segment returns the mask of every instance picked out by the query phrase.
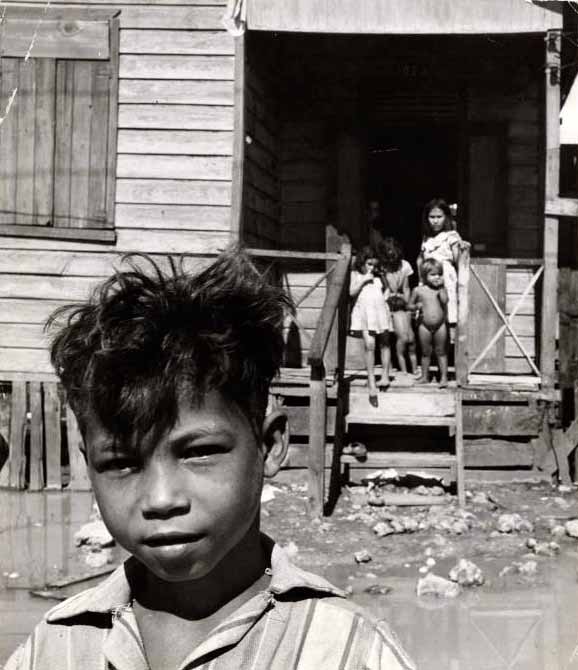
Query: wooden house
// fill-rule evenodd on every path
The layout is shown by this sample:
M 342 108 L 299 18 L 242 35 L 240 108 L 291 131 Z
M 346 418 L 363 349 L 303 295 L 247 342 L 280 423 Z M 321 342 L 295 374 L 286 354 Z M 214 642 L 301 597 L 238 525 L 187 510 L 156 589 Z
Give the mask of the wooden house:
M 67 2 L 4 2 L 0 15 L 0 380 L 12 383 L 11 456 L 0 483 L 61 486 L 60 474 L 49 467 L 43 481 L 40 450 L 24 471 L 22 425 L 28 412 L 31 445 L 38 451 L 61 433 L 58 399 L 41 326 L 53 307 L 85 296 L 96 281 L 107 275 L 121 252 L 140 251 L 158 255 L 187 252 L 199 266 L 231 241 L 240 240 L 264 263 L 273 265 L 298 304 L 297 318 L 287 326 L 288 365 L 274 392 L 293 415 L 295 442 L 287 465 L 310 464 L 312 505 L 319 510 L 326 443 L 339 450 L 356 391 L 345 379 L 355 343 L 346 343 L 346 291 L 351 249 L 367 240 L 365 208 L 369 197 L 382 200 L 388 223 L 412 262 L 419 247 L 422 205 L 436 194 L 458 204 L 459 231 L 473 245 L 460 264 L 460 318 L 456 356 L 456 381 L 448 403 L 457 402 L 460 418 L 438 423 L 465 437 L 457 466 L 473 477 L 531 474 L 548 465 L 555 432 L 559 450 L 570 452 L 570 437 L 557 428 L 558 217 L 577 215 L 576 201 L 559 196 L 559 111 L 562 70 L 564 3 L 515 0 L 294 0 L 147 0 L 74 0 Z M 374 461 L 407 467 L 420 458 L 393 453 Z M 398 391 L 404 403 L 418 407 L 430 402 L 408 388 Z M 46 447 L 45 462 L 58 470 L 61 455 Z M 77 439 L 72 419 L 66 425 L 68 443 Z M 426 461 L 422 464 L 446 470 L 450 461 Z

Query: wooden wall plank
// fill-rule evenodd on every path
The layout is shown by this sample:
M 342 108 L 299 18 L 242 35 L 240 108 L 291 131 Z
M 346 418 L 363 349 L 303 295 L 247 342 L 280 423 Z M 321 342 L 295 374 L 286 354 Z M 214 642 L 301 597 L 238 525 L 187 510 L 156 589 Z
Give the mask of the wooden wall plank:
M 229 225 L 230 210 L 228 206 L 178 205 L 168 205 L 152 204 L 148 205 L 128 204 L 117 204 L 116 209 L 116 223 L 119 228 L 153 228 L 179 230 L 217 230 L 228 231 Z
M 29 464 L 29 482 L 28 486 L 29 490 L 34 491 L 42 490 L 44 483 L 44 436 L 43 413 L 42 392 L 40 382 L 31 382 L 29 385 L 30 419 L 30 441 Z
M 35 222 L 40 225 L 45 225 L 52 219 L 53 205 L 53 194 L 55 138 L 53 133 L 46 132 L 46 128 L 54 128 L 56 122 L 55 113 L 54 94 L 56 83 L 56 65 L 54 60 L 47 60 L 41 59 L 36 61 L 36 86 L 37 96 L 35 114 L 35 176 L 33 194 L 34 199 L 33 208 L 35 216 Z
M 44 384 L 44 413 L 45 429 L 46 481 L 45 488 L 49 490 L 62 488 L 61 462 L 61 432 L 60 409 L 60 402 L 57 384 L 48 382 Z
M 19 69 L 16 59 L 0 58 L 0 109 L 4 110 L 8 108 L 11 98 L 13 103 L 8 114 L 0 127 L 0 223 L 14 223 L 16 208 L 18 125 L 18 106 L 20 101 L 17 96 L 13 96 L 14 90 L 18 88 L 18 77 Z
M 22 489 L 25 485 L 25 446 L 24 442 L 27 402 L 27 391 L 25 382 L 14 382 L 12 385 L 9 444 L 9 455 L 8 460 L 0 473 L 0 485 L 16 489 Z
M 207 256 L 214 256 L 224 245 L 229 243 L 230 239 L 227 234 L 218 232 L 172 231 L 127 228 L 117 230 L 117 244 L 114 248 L 120 253 L 126 253 L 134 251 L 149 253 L 152 248 L 158 254 L 171 253 L 182 253 L 195 254 L 203 257 Z M 67 251 L 98 252 L 102 250 L 102 245 L 91 243 L 50 239 L 8 238 L 2 238 L 3 249 L 55 251 Z
M 144 54 L 201 55 L 220 55 L 229 56 L 234 54 L 234 39 L 228 32 L 222 31 L 215 32 L 201 31 L 169 30 L 138 30 L 122 29 L 120 35 L 120 53 L 125 54 Z
M 202 179 L 207 180 L 230 181 L 232 174 L 232 160 L 228 157 L 173 156 L 159 155 L 149 155 L 119 154 L 117 164 L 117 178 L 158 179 L 184 179 L 195 180 Z
M 223 19 L 224 10 L 223 6 L 187 6 L 193 3 L 188 3 L 170 8 L 164 7 L 146 6 L 142 1 L 140 6 L 128 6 L 123 8 L 120 16 L 121 28 L 156 29 L 205 30 L 223 30 Z M 209 5 L 218 3 L 212 2 L 203 3 L 199 2 L 198 5 L 204 4 Z
M 118 154 L 126 153 L 139 154 L 154 154 L 200 156 L 232 156 L 233 144 L 233 133 L 229 131 L 162 130 L 121 130 L 118 135 Z
M 124 79 L 119 82 L 119 102 L 135 104 L 139 103 L 170 104 L 199 104 L 232 106 L 234 85 L 232 80 L 215 81 L 193 80 L 142 80 Z
M 541 427 L 541 414 L 534 408 L 524 405 L 487 406 L 481 405 L 464 405 L 463 410 L 464 433 L 471 436 L 478 435 L 497 435 L 501 436 L 528 435 L 537 435 Z
M 68 487 L 71 490 L 90 490 L 91 486 L 87 473 L 85 460 L 82 454 L 84 447 L 83 440 L 76 419 L 69 405 L 66 405 L 66 421 L 67 439 L 70 467 L 70 481 Z
M 64 222 L 70 211 L 70 206 L 72 177 L 71 173 L 72 167 L 72 139 L 73 117 L 73 101 L 71 93 L 74 83 L 74 63 L 64 62 L 57 63 L 56 86 L 56 117 L 58 121 L 58 135 L 55 147 L 55 165 L 54 216 L 57 222 Z
M 93 63 L 91 69 L 92 93 L 89 99 L 89 104 L 91 108 L 89 140 L 88 184 L 89 196 L 87 204 L 86 216 L 90 227 L 107 227 L 107 142 L 102 140 L 108 137 L 110 70 L 108 63 L 102 64 Z
M 24 300 L 0 298 L 0 305 L 2 324 L 43 324 L 53 311 L 67 302 L 44 300 Z
M 121 55 L 119 66 L 119 75 L 121 79 L 157 79 L 208 80 L 234 80 L 234 57 L 218 56 L 188 56 L 146 55 Z
M 174 5 L 183 6 L 189 6 L 192 8 L 199 6 L 223 7 L 223 11 L 227 3 L 222 0 L 113 0 L 91 0 L 91 5 L 97 6 L 108 5 L 114 7 L 120 5 L 135 5 L 158 6 L 166 7 Z M 65 6 L 73 5 L 86 5 L 86 0 L 67 0 L 63 3 L 55 3 L 52 8 L 56 9 L 62 4 Z M 45 0 L 29 0 L 28 4 L 32 6 L 37 5 L 45 6 Z M 6 4 L 18 4 L 20 0 L 15 3 L 11 0 L 7 0 Z
M 27 53 L 34 35 L 34 44 L 32 54 L 33 58 L 86 59 L 108 59 L 110 54 L 109 49 L 109 27 L 107 21 L 86 21 L 78 20 L 66 22 L 44 18 L 39 28 L 37 19 L 11 18 L 8 10 L 7 18 L 3 21 L 2 30 L 2 53 L 7 56 L 23 58 Z
M 0 347 L 25 348 L 44 348 L 47 344 L 47 340 L 43 332 L 43 326 L 40 324 L 10 324 L 2 323 L 0 330 Z
M 40 298 L 48 300 L 80 300 L 85 299 L 95 284 L 95 278 L 71 277 L 55 277 L 27 275 L 3 274 L 0 283 L 0 298 Z
M 19 64 L 18 99 L 19 104 L 11 113 L 18 113 L 17 177 L 16 200 L 16 209 L 15 224 L 34 224 L 33 206 L 34 200 L 34 177 L 35 165 L 34 154 L 36 133 L 35 132 L 36 104 L 36 68 L 34 60 L 29 67 L 21 60 Z
M 229 205 L 231 196 L 231 183 L 212 181 L 191 181 L 138 179 L 118 179 L 117 184 L 117 203 L 182 204 L 217 205 Z
M 474 3 L 457 3 L 453 0 L 438 0 L 433 4 L 428 0 L 406 0 L 402 3 L 391 0 L 366 0 L 362 3 L 345 0 L 312 0 L 288 3 L 283 0 L 251 0 L 247 26 L 254 30 L 275 30 L 305 32 L 346 33 L 427 34 L 529 33 L 562 27 L 562 14 L 560 8 L 521 4 L 515 0 L 478 0 Z
M 119 105 L 118 128 L 136 128 L 165 130 L 169 129 L 192 130 L 226 130 L 231 131 L 233 127 L 233 108 L 197 105 L 124 105 Z
M 92 98 L 93 69 L 91 63 L 74 62 L 74 80 L 72 117 L 73 127 L 72 141 L 70 217 L 69 222 L 59 221 L 59 225 L 68 225 L 72 227 L 85 227 L 87 218 L 89 195 L 89 177 L 87 168 L 90 158 L 90 127 L 94 110 L 91 104 Z M 57 141 L 61 138 L 57 137 Z

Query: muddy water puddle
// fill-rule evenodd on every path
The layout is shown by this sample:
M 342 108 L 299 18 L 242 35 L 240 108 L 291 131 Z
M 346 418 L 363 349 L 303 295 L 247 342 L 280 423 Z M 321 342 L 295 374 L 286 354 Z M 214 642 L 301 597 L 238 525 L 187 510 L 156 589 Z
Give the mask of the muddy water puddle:
M 574 548 L 555 558 L 539 561 L 537 574 L 530 578 L 496 580 L 474 590 L 465 591 L 455 599 L 417 598 L 415 592 L 417 573 L 415 564 L 406 570 L 381 573 L 376 565 L 371 566 L 380 582 L 387 586 L 387 594 L 366 593 L 366 589 L 377 581 L 375 574 L 352 581 L 343 566 L 329 566 L 322 572 L 339 586 L 353 588 L 352 599 L 390 622 L 421 670 L 578 670 L 578 556 Z M 74 533 L 90 518 L 92 507 L 91 493 L 26 493 L 0 492 L 0 666 L 14 648 L 23 641 L 44 612 L 58 601 L 31 595 L 30 591 L 51 591 L 60 598 L 98 583 L 113 564 L 92 568 L 86 563 L 86 553 L 74 546 Z M 71 583 L 74 577 L 82 577 L 81 582 Z M 55 584 L 60 585 L 56 590 L 49 587 Z M 114 554 L 115 563 L 121 555 Z

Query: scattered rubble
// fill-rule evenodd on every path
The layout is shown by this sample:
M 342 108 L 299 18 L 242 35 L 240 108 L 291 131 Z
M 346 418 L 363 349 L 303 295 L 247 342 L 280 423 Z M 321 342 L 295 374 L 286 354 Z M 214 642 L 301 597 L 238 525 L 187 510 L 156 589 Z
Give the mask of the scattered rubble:
M 385 585 L 373 584 L 363 589 L 363 592 L 372 595 L 388 595 L 393 590 L 392 587 Z
M 474 563 L 462 557 L 458 562 L 449 572 L 449 577 L 452 582 L 457 582 L 459 585 L 468 587 L 473 586 L 479 586 L 483 584 L 485 580 L 482 570 Z
M 515 562 L 510 565 L 506 566 L 500 571 L 499 576 L 502 577 L 513 572 L 526 576 L 532 576 L 536 574 L 538 565 L 535 560 L 529 560 L 524 562 Z
M 565 533 L 571 537 L 578 538 L 578 519 L 573 519 L 565 522 Z
M 557 543 L 552 541 L 550 542 L 539 542 L 534 538 L 527 538 L 526 546 L 532 550 L 534 554 L 542 556 L 548 556 L 550 557 L 556 555 L 560 550 L 560 545 Z
M 359 564 L 362 563 L 366 563 L 371 562 L 372 558 L 370 554 L 367 550 L 363 549 L 355 553 L 354 556 L 355 562 Z
M 529 521 L 523 518 L 520 514 L 514 513 L 507 514 L 502 514 L 497 518 L 496 527 L 499 533 L 528 532 L 533 532 L 533 524 Z
M 261 500 L 261 504 L 269 502 L 275 498 L 277 493 L 281 493 L 281 489 L 277 487 L 267 483 L 262 487 Z
M 417 596 L 420 597 L 426 595 L 433 595 L 437 597 L 448 598 L 453 598 L 459 595 L 461 588 L 459 584 L 429 572 L 427 575 L 418 579 L 417 586 Z
M 102 520 L 94 520 L 85 524 L 75 533 L 74 538 L 75 546 L 79 547 L 84 545 L 100 547 L 102 548 L 114 546 L 115 542 Z

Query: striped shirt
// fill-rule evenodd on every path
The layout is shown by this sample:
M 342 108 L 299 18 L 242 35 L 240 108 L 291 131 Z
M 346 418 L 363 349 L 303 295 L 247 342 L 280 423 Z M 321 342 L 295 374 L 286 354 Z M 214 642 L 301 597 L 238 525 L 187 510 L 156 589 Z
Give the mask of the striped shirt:
M 414 666 L 387 625 L 344 598 L 344 593 L 322 578 L 294 566 L 280 547 L 275 544 L 271 559 L 271 580 L 268 588 L 245 603 L 232 615 L 214 628 L 202 643 L 192 650 L 180 666 L 180 670 L 231 670 L 237 668 L 253 670 L 412 670 Z M 24 645 L 15 651 L 4 670 L 149 670 L 143 643 L 131 605 L 131 594 L 125 571 L 122 565 L 104 582 L 61 603 L 48 612 Z

